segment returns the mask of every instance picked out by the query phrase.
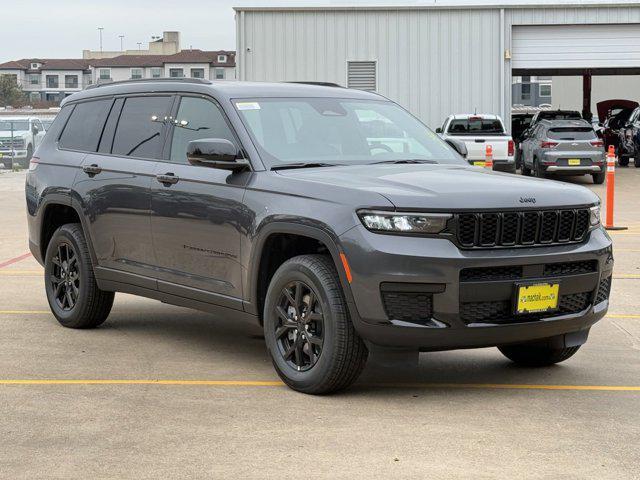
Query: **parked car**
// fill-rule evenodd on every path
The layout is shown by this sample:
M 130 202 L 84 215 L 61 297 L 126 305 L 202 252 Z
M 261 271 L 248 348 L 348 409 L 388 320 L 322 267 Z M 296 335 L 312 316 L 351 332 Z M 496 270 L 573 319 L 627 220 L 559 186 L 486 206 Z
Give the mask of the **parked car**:
M 598 138 L 591 124 L 584 120 L 542 120 L 535 125 L 529 135 L 521 144 L 522 156 L 522 175 L 529 175 L 533 172 L 535 176 L 543 178 L 549 173 L 568 175 L 579 175 L 588 174 L 592 175 L 594 183 L 601 184 L 605 181 L 605 154 L 603 148 L 603 141 Z
M 555 120 L 583 120 L 581 113 L 579 111 L 571 110 L 564 110 L 558 109 L 556 110 L 542 110 L 535 113 L 533 117 L 531 122 L 530 127 L 531 128 L 541 121 L 546 120 L 552 121 Z
M 608 150 L 609 146 L 613 145 L 617 153 L 620 145 L 621 130 L 628 122 L 631 115 L 639 105 L 637 101 L 614 99 L 600 102 L 597 105 L 598 116 L 601 120 L 601 128 L 598 133 L 604 142 L 604 150 Z M 629 157 L 619 159 L 620 166 L 624 166 L 628 165 Z
M 634 158 L 634 165 L 636 168 L 640 167 L 640 107 L 636 107 L 631 113 L 626 121 L 619 127 L 618 156 L 618 162 L 623 167 L 628 166 L 630 159 Z
M 40 120 L 34 117 L 0 117 L 0 159 L 6 168 L 12 168 L 12 166 L 20 166 L 24 168 L 28 165 L 35 149 L 39 144 L 45 133 L 44 128 Z
M 514 150 L 514 156 L 516 167 L 516 169 L 521 168 L 520 144 L 524 137 L 525 133 L 530 126 L 535 112 L 512 112 L 512 127 L 511 131 L 513 140 L 515 145 Z
M 516 169 L 514 157 L 514 141 L 506 132 L 502 119 L 498 115 L 482 114 L 458 114 L 447 117 L 442 126 L 436 130 L 444 140 L 455 139 L 462 141 L 465 145 L 467 150 L 467 160 L 471 165 L 481 166 L 485 165 L 487 145 L 491 145 L 493 158 L 493 170 L 515 173 Z
M 372 345 L 424 351 L 496 346 L 509 360 L 531 366 L 549 365 L 569 359 L 587 339 L 590 327 L 606 315 L 613 266 L 612 243 L 599 222 L 599 197 L 584 187 L 510 176 L 472 167 L 439 137 L 398 105 L 374 93 L 334 87 L 281 83 L 253 83 L 166 79 L 103 84 L 65 98 L 61 111 L 32 159 L 25 185 L 31 253 L 44 267 L 44 288 L 52 313 L 65 328 L 96 328 L 108 318 L 116 292 L 125 292 L 214 313 L 230 321 L 247 320 L 263 326 L 267 348 L 278 374 L 288 386 L 305 393 L 326 393 L 341 389 L 358 379 Z

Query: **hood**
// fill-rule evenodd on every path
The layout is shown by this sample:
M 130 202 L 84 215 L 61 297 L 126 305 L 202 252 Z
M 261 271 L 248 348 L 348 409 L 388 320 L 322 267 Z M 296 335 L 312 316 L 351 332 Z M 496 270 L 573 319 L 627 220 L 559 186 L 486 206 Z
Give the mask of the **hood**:
M 634 109 L 639 106 L 638 102 L 633 101 L 629 100 L 617 99 L 613 99 L 609 100 L 603 101 L 597 103 L 597 109 L 598 117 L 600 122 L 604 122 L 610 115 L 614 110 L 630 109 Z
M 489 171 L 479 167 L 448 165 L 413 164 L 409 165 L 360 165 L 288 170 L 280 170 L 279 174 L 290 179 L 316 183 L 318 195 L 326 194 L 321 185 L 378 193 L 384 196 L 399 210 L 405 209 L 450 211 L 462 209 L 476 210 L 493 209 L 535 209 L 549 207 L 582 206 L 597 203 L 599 198 L 587 188 L 567 183 Z M 314 191 L 305 187 L 306 192 Z

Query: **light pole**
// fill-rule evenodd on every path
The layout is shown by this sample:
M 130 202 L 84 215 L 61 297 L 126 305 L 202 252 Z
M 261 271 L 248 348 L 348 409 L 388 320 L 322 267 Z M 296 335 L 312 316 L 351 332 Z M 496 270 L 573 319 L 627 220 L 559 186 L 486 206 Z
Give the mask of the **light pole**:
M 99 40 L 100 52 L 104 51 L 103 50 L 102 32 L 104 28 L 105 27 L 98 27 L 99 35 Z
M 141 42 L 137 42 L 139 52 L 141 49 L 141 44 L 142 44 Z
M 121 51 L 124 51 L 123 44 L 124 35 L 119 35 L 120 41 Z

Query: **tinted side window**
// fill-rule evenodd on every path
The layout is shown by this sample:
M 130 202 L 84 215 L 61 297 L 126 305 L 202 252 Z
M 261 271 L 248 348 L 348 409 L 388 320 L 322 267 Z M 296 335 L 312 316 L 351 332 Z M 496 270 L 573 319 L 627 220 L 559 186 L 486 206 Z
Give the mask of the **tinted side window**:
M 112 99 L 101 100 L 85 102 L 76 105 L 64 129 L 60 138 L 59 143 L 62 148 L 93 152 L 96 151 L 104 123 L 108 114 Z
M 216 138 L 227 139 L 236 145 L 236 141 L 219 108 L 212 102 L 202 98 L 182 97 L 173 132 L 170 161 L 177 163 L 187 163 L 187 146 L 190 141 L 205 138 Z
M 112 154 L 149 158 L 158 158 L 162 142 L 162 135 L 163 119 L 167 114 L 171 101 L 171 96 L 153 96 L 149 97 L 136 97 L 126 98 L 116 130 L 112 150 Z

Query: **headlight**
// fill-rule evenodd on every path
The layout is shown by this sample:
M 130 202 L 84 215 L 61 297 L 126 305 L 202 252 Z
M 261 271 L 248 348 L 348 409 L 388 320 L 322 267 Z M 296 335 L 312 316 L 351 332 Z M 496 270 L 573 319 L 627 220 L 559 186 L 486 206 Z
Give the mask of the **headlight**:
M 598 205 L 590 208 L 590 225 L 592 226 L 596 226 L 600 224 L 600 206 Z
M 446 228 L 447 221 L 451 218 L 451 214 L 425 213 L 415 213 L 371 212 L 359 212 L 359 216 L 366 228 L 372 231 L 410 233 L 425 233 L 434 234 L 439 233 Z

